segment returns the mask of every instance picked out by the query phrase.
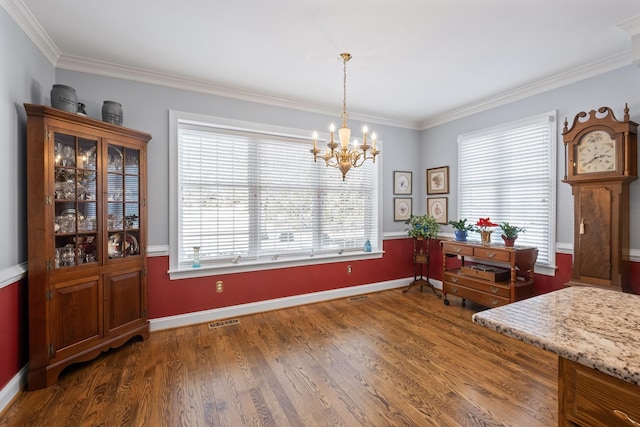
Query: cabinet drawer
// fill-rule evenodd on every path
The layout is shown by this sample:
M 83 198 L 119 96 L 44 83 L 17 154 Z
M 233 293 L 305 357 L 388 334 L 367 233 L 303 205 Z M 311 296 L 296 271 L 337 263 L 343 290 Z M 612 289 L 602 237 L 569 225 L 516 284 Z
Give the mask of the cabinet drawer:
M 445 281 L 443 284 L 443 290 L 445 294 L 450 294 L 455 295 L 461 298 L 470 300 L 487 307 L 495 307 L 508 304 L 509 303 L 509 299 L 490 294 L 474 289 L 463 286 L 450 283 Z
M 509 298 L 510 294 L 508 285 L 501 285 L 493 282 L 489 282 L 463 275 L 457 274 L 457 270 L 455 271 L 451 271 L 445 272 L 444 280 L 454 285 L 460 285 L 493 295 L 500 296 L 500 297 Z
M 626 419 L 626 417 L 640 424 L 640 387 L 566 359 L 560 358 L 560 372 L 562 376 L 559 383 L 564 385 L 561 408 L 564 408 L 566 419 L 573 421 L 583 426 L 598 426 L 609 427 L 634 425 Z M 618 416 L 615 411 L 620 411 Z
M 443 243 L 443 253 L 456 254 L 456 255 L 469 256 L 473 255 L 473 247 L 464 246 L 453 243 Z
M 483 248 L 475 247 L 473 250 L 473 256 L 476 257 L 485 259 L 489 260 L 502 261 L 509 262 L 510 254 L 508 251 L 501 250 L 497 250 L 490 247 Z

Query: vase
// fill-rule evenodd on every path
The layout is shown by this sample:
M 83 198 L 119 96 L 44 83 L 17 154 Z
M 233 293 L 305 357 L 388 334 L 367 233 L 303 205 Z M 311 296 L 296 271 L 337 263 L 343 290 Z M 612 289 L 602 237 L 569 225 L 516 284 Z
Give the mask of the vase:
M 517 238 L 517 236 L 513 237 L 508 237 L 504 235 L 501 236 L 504 241 L 504 246 L 507 247 L 514 247 L 515 241 Z
M 193 262 L 192 267 L 194 268 L 198 268 L 201 266 L 200 261 L 200 247 L 196 246 L 194 246 L 193 249 Z
M 491 237 L 492 231 L 480 231 L 482 245 L 490 245 L 491 241 Z
M 69 86 L 58 84 L 54 84 L 51 90 L 50 97 L 51 95 L 51 106 L 54 108 L 73 113 L 77 113 L 78 104 L 77 103 L 77 96 L 74 88 Z
M 103 102 L 102 111 L 102 120 L 105 122 L 118 125 L 122 125 L 123 119 L 123 112 L 121 104 L 117 102 L 108 100 Z
M 463 242 L 467 240 L 467 231 L 465 230 L 455 230 L 455 240 Z

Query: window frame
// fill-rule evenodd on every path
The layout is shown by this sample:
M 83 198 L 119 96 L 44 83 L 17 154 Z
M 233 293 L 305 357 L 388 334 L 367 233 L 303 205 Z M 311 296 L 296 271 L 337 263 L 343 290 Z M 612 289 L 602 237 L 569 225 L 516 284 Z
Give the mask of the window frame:
M 548 157 L 549 191 L 547 195 L 549 202 L 548 230 L 549 240 L 548 244 L 545 248 L 548 253 L 549 258 L 548 262 L 542 262 L 538 259 L 535 269 L 536 273 L 554 276 L 556 271 L 556 218 L 557 202 L 556 198 L 557 180 L 557 143 L 558 139 L 557 128 L 557 111 L 553 110 L 545 113 L 530 116 L 498 125 L 459 135 L 457 152 L 460 156 L 460 146 L 462 142 L 468 142 L 473 139 L 486 138 L 534 124 L 548 123 L 549 140 L 546 149 Z M 464 213 L 464 193 L 462 189 L 462 168 L 459 163 L 458 168 L 458 218 L 468 214 Z M 470 217 L 473 224 L 477 218 L 491 216 L 488 212 L 478 212 L 476 216 Z M 493 221 L 501 219 L 492 217 Z M 521 226 L 523 224 L 511 224 Z M 519 160 L 515 159 L 514 164 Z
M 178 136 L 180 122 L 194 122 L 211 124 L 216 127 L 292 137 L 309 140 L 309 149 L 312 148 L 311 132 L 307 129 L 299 129 L 186 112 L 169 110 L 169 173 L 170 177 L 169 190 L 169 219 L 170 223 L 169 236 L 169 275 L 171 280 L 177 279 L 283 268 L 329 263 L 381 258 L 383 254 L 382 246 L 383 234 L 382 226 L 383 222 L 382 175 L 383 169 L 380 157 L 376 158 L 375 171 L 374 175 L 377 182 L 374 192 L 376 193 L 378 222 L 377 227 L 377 241 L 372 241 L 374 248 L 373 252 L 355 251 L 349 251 L 330 253 L 319 253 L 307 255 L 291 256 L 276 259 L 244 260 L 238 263 L 226 262 L 211 264 L 202 263 L 201 268 L 194 268 L 181 266 L 179 260 L 179 201 L 178 150 L 179 145 Z M 331 168 L 336 180 L 342 180 L 339 170 Z M 313 162 L 313 156 L 309 152 L 309 162 Z M 376 141 L 381 149 L 383 141 Z

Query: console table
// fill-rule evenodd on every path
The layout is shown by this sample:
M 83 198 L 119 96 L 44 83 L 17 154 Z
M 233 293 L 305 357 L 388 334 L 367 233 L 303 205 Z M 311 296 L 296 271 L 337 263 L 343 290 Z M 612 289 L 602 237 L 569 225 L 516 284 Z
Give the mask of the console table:
M 443 288 L 442 292 L 445 304 L 449 306 L 448 293 L 461 297 L 463 306 L 466 299 L 488 307 L 496 307 L 534 296 L 534 267 L 538 253 L 538 248 L 521 246 L 510 247 L 494 244 L 484 244 L 477 242 L 441 241 L 443 260 Z M 459 268 L 448 270 L 447 265 L 447 258 L 457 257 L 462 261 Z M 469 258 L 473 259 L 473 263 L 469 263 Z
M 558 386 L 558 427 L 608 427 L 640 425 L 640 358 L 637 353 L 640 346 L 640 325 L 638 321 L 640 310 L 640 295 L 636 295 L 591 287 L 574 286 L 566 288 L 501 307 L 473 314 L 474 322 L 503 334 L 559 355 Z

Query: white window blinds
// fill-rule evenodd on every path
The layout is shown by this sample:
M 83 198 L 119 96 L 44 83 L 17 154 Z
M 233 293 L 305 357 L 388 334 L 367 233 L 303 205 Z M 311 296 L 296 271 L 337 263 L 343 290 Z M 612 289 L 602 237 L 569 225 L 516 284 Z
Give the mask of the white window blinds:
M 537 265 L 555 267 L 555 190 L 556 112 L 551 112 L 500 126 L 459 136 L 458 141 L 458 218 L 468 218 L 473 224 L 479 217 L 490 217 L 493 222 L 504 222 L 526 228 L 526 232 L 520 233 L 516 245 L 536 246 L 539 251 Z M 500 240 L 500 230 L 496 229 L 493 240 Z
M 200 246 L 200 262 L 204 265 L 255 262 L 273 262 L 325 253 L 343 253 L 353 250 L 361 251 L 367 239 L 375 246 L 379 240 L 377 182 L 376 166 L 369 161 L 365 166 L 350 170 L 344 183 L 338 170 L 325 167 L 324 162 L 314 163 L 310 150 L 312 146 L 311 140 L 287 135 L 218 126 L 213 123 L 199 123 L 178 119 L 176 152 L 178 247 L 172 262 L 172 269 L 189 268 L 193 259 L 193 247 Z

